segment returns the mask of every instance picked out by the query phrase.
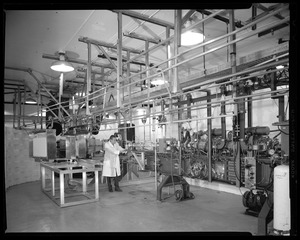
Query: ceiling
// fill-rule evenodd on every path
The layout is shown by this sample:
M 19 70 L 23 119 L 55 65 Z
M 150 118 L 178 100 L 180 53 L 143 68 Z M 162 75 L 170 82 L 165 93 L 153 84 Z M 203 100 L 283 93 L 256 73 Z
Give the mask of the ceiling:
M 35 92 L 38 84 L 36 79 L 27 72 L 18 69 L 31 69 L 33 74 L 53 95 L 57 96 L 59 87 L 59 73 L 50 69 L 50 65 L 54 60 L 44 56 L 58 56 L 58 51 L 65 51 L 68 59 L 88 61 L 88 51 L 87 44 L 78 39 L 87 38 L 117 46 L 118 32 L 118 13 L 110 10 L 92 10 L 5 10 L 5 57 L 4 61 L 5 67 L 4 76 L 5 80 L 25 80 L 26 84 Z M 279 39 L 289 38 L 289 27 L 284 27 L 260 37 L 256 36 L 237 44 L 238 56 L 245 56 L 255 51 L 261 50 L 278 45 Z M 123 14 L 122 19 L 122 33 L 136 33 L 155 40 L 166 40 L 166 27 L 161 26 L 135 18 Z M 64 74 L 64 88 L 63 92 L 67 97 L 82 89 L 85 73 L 79 70 L 87 66 L 73 62 L 76 71 Z M 204 30 L 206 41 L 228 33 L 228 24 L 223 20 L 230 16 L 227 10 L 218 15 L 220 19 L 212 18 L 205 23 Z M 126 10 L 137 13 L 150 18 L 156 19 L 174 26 L 174 10 L 164 9 Z M 229 61 L 228 47 L 206 56 L 205 63 L 205 69 L 216 67 Z M 91 52 L 91 59 L 93 63 L 107 66 L 103 72 L 112 72 L 103 79 L 112 81 L 116 79 L 116 72 L 112 71 L 112 67 L 107 59 L 98 56 L 101 52 L 96 46 L 92 45 Z M 197 72 L 204 67 L 203 59 L 196 59 L 180 66 L 179 72 L 180 76 Z M 235 22 L 244 25 L 250 21 L 252 16 L 252 7 L 245 9 L 238 9 L 234 11 Z M 145 41 L 123 36 L 122 43 L 123 47 L 141 51 L 145 50 Z M 167 54 L 166 47 L 161 47 L 149 55 L 149 62 L 156 64 L 166 59 Z M 257 15 L 264 14 L 279 3 L 264 3 L 257 5 Z M 289 16 L 289 9 L 263 22 L 265 24 Z M 193 20 L 198 21 L 207 16 L 200 8 L 192 13 Z M 201 49 L 181 56 L 180 61 L 193 57 L 204 49 Z M 99 73 L 92 77 L 96 79 L 101 79 L 101 67 L 94 66 L 92 70 Z M 116 49 L 103 47 L 110 56 L 116 56 Z M 11 102 L 14 94 L 5 94 L 5 102 Z M 6 114 L 12 114 L 12 106 L 5 106 Z M 140 65 L 132 65 L 132 70 L 137 73 L 140 69 Z M 186 9 L 181 12 L 183 17 L 190 13 L 190 9 Z M 4 92 L 12 91 L 5 84 Z M 136 61 L 145 62 L 144 56 Z M 180 47 L 179 51 L 184 51 L 188 47 Z M 219 9 L 204 10 L 214 12 Z M 170 37 L 175 33 L 170 29 Z M 150 42 L 149 47 L 156 45 Z M 213 49 L 213 45 L 205 50 Z M 202 31 L 203 25 L 199 24 Z M 127 52 L 123 52 L 125 58 Z M 43 95 L 48 96 L 45 91 Z M 227 42 L 226 38 L 223 43 Z

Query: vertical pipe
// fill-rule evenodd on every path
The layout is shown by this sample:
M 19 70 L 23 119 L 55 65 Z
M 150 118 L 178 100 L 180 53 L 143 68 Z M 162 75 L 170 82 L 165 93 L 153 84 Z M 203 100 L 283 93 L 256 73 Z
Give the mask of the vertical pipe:
M 36 108 L 37 112 L 36 117 L 36 122 L 38 125 L 39 121 L 40 114 L 39 109 L 39 103 L 40 105 L 39 98 L 39 90 L 37 92 L 36 103 Z M 39 89 L 39 85 L 38 84 L 38 89 Z
M 171 53 L 170 42 L 167 42 L 166 47 L 166 57 L 167 59 L 171 58 Z M 170 36 L 170 27 L 167 27 L 166 30 L 166 38 L 167 40 Z M 166 72 L 167 78 L 167 79 L 171 80 L 171 75 L 172 71 L 171 69 Z M 172 63 L 170 62 L 172 61 L 168 61 L 167 63 L 167 67 L 170 68 L 171 68 Z
M 212 119 L 210 118 L 208 119 L 207 120 L 207 126 L 208 144 L 208 180 L 210 182 L 212 182 L 212 138 L 211 140 L 212 133 L 211 135 L 212 127 Z M 207 116 L 210 117 L 211 117 L 211 103 L 210 105 L 211 100 L 210 98 L 211 94 L 210 90 L 207 90 Z
M 129 103 L 131 103 L 131 89 L 132 85 L 130 84 L 132 80 L 133 79 L 129 78 L 128 95 L 129 99 Z M 127 63 L 127 78 L 130 77 L 130 68 L 131 64 L 129 63 Z M 130 57 L 130 51 L 127 51 L 127 58 L 129 61 Z
M 235 160 L 236 158 L 235 164 L 236 176 L 237 174 L 236 185 L 238 187 L 240 187 L 240 181 L 237 179 L 241 179 L 241 173 L 240 168 L 241 170 L 240 159 L 240 145 L 238 141 L 237 144 L 236 153 Z M 236 44 L 234 43 L 232 44 L 230 44 L 230 58 L 231 64 L 232 74 L 236 73 Z M 234 10 L 232 9 L 230 10 L 229 11 L 229 32 L 231 32 L 235 31 L 235 25 L 234 14 Z M 237 95 L 237 88 L 236 81 L 233 85 L 233 97 L 236 97 Z M 236 39 L 236 35 L 234 34 L 230 36 L 230 41 L 234 41 Z M 236 103 L 235 105 L 235 113 L 239 114 L 238 113 L 238 108 Z M 235 77 L 233 77 L 233 80 L 237 78 Z
M 88 57 L 87 65 L 86 78 L 86 110 L 86 115 L 90 115 L 89 104 L 89 95 L 91 92 L 91 70 L 92 72 L 91 65 L 91 43 L 89 42 L 87 43 Z
M 203 55 L 203 65 L 204 73 L 206 76 L 206 70 L 205 59 L 206 55 Z M 204 29 L 204 22 L 202 22 L 202 28 L 204 37 L 205 36 Z M 203 54 L 205 51 L 205 44 L 203 47 Z M 202 20 L 204 18 L 204 14 L 202 12 Z M 204 44 L 205 40 L 205 38 L 203 41 Z
M 284 104 L 284 96 L 280 96 L 279 98 L 278 96 L 278 102 L 279 116 L 278 115 L 279 119 L 279 122 L 281 122 L 285 121 Z
M 62 109 L 61 103 L 61 99 L 63 92 L 63 73 L 60 74 L 60 79 L 59 94 L 59 110 L 58 108 L 59 112 L 59 116 L 58 114 L 59 120 L 62 120 L 62 114 L 61 107 Z
M 156 135 L 156 126 L 154 129 L 154 155 L 155 157 L 154 161 L 155 159 L 154 163 L 155 179 L 155 190 L 157 193 L 157 150 Z
M 187 101 L 187 108 L 188 106 L 187 111 L 187 119 L 191 119 L 191 101 L 192 97 L 190 93 L 188 93 L 187 95 L 186 93 Z
M 41 96 L 40 85 L 38 85 L 38 100 L 39 110 L 40 120 L 39 118 L 40 122 L 41 127 L 40 125 L 41 130 L 42 128 L 42 105 Z
M 252 119 L 252 97 L 248 97 L 247 108 L 247 115 L 248 119 L 247 117 L 248 124 L 248 128 L 252 127 L 253 122 Z M 251 89 L 249 93 L 250 95 L 251 93 Z
M 24 84 L 24 91 L 22 103 L 23 103 L 23 126 L 25 126 L 25 108 L 26 94 L 27 88 L 26 90 L 25 80 L 22 81 L 24 81 L 23 86 Z
M 145 66 L 147 70 L 146 73 L 146 77 L 149 77 L 150 73 L 149 69 L 148 71 L 149 65 L 149 55 L 148 51 L 149 47 L 149 41 L 145 41 L 145 53 L 146 51 L 145 58 Z M 150 89 L 150 81 L 151 83 L 150 79 L 148 79 L 146 80 L 147 92 L 147 98 L 149 101 Z
M 121 105 L 120 88 L 120 82 L 122 74 L 122 14 L 120 11 L 118 14 L 118 39 L 117 52 L 118 56 L 117 60 L 117 84 L 116 89 L 117 87 L 117 107 L 118 109 Z
M 43 129 L 43 119 L 44 121 L 43 115 L 43 111 L 42 106 L 44 105 L 41 105 L 41 122 L 40 120 L 41 124 L 41 129 Z M 42 99 L 43 99 L 41 94 L 41 102 L 42 104 Z
M 174 13 L 175 21 L 175 27 L 174 32 L 175 30 L 174 37 L 174 44 L 173 55 L 176 56 L 177 56 L 179 52 L 178 47 L 180 44 L 181 26 L 180 21 L 181 23 L 181 10 L 175 10 L 175 15 Z M 179 88 L 178 79 L 178 68 L 177 66 L 173 68 L 173 72 L 172 76 L 173 78 L 172 85 L 172 93 L 177 93 Z M 178 60 L 176 57 L 173 61 L 175 65 L 176 63 L 177 65 Z
M 18 114 L 18 128 L 20 128 L 21 124 L 22 107 L 21 104 L 21 95 L 20 88 L 18 85 L 18 105 L 19 109 Z
M 13 107 L 13 128 L 15 128 L 15 124 L 16 110 L 16 100 L 17 94 L 16 90 L 14 90 L 14 94 Z
M 221 123 L 222 135 L 222 139 L 226 140 L 226 117 L 221 117 Z M 226 115 L 226 108 L 225 101 L 222 101 L 221 104 L 221 115 Z M 225 85 L 222 85 L 221 90 L 221 96 L 225 96 L 225 87 L 226 89 Z

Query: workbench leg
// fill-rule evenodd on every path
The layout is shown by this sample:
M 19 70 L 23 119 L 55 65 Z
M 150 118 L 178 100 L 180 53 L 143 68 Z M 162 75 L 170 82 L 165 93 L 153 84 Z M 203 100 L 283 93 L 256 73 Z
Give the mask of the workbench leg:
M 98 182 L 99 180 L 98 175 L 98 171 L 95 171 L 95 198 L 98 199 L 99 199 L 99 191 Z
M 65 202 L 64 195 L 64 174 L 62 173 L 59 174 L 60 182 L 60 203 L 62 206 Z
M 71 173 L 70 172 L 69 177 L 70 180 L 73 179 L 73 173 Z M 71 167 L 68 169 L 72 170 L 74 168 Z
M 55 175 L 54 171 L 51 171 L 51 175 L 52 185 L 52 196 L 55 196 Z
M 86 193 L 87 185 L 86 187 L 87 179 L 86 172 L 83 172 L 82 174 L 83 188 L 83 193 Z
M 41 172 L 41 180 L 42 190 L 45 190 L 45 168 L 41 166 L 40 168 Z

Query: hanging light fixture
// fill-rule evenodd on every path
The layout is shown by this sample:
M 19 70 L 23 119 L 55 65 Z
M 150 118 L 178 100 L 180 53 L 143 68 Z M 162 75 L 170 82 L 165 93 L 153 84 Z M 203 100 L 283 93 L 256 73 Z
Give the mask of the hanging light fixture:
M 204 34 L 198 29 L 190 29 L 192 30 L 185 31 L 185 32 L 181 34 L 181 45 L 184 46 L 190 46 L 198 44 L 203 42 L 205 38 Z M 185 25 L 186 28 L 192 25 L 191 20 L 188 20 Z
M 59 60 L 52 63 L 51 68 L 52 70 L 60 72 L 70 72 L 74 70 L 74 68 L 70 63 L 65 61 L 65 53 L 63 52 L 59 52 Z
M 26 98 L 25 103 L 28 104 L 36 104 L 37 102 L 33 97 L 29 96 L 30 97 Z
M 160 68 L 158 68 L 157 71 L 158 74 L 159 72 L 162 74 L 155 77 L 152 79 L 151 80 L 151 84 L 156 86 L 165 84 L 167 83 L 167 79 L 166 81 L 164 74 Z

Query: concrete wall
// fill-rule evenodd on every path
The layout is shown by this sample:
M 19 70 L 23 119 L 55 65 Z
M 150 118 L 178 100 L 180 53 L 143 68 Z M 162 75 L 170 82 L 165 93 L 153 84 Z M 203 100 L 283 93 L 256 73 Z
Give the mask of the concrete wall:
M 15 185 L 28 182 L 35 181 L 40 179 L 40 172 L 39 163 L 34 160 L 33 158 L 29 157 L 29 136 L 27 132 L 23 130 L 17 130 L 13 128 L 5 127 L 5 184 L 6 188 Z

